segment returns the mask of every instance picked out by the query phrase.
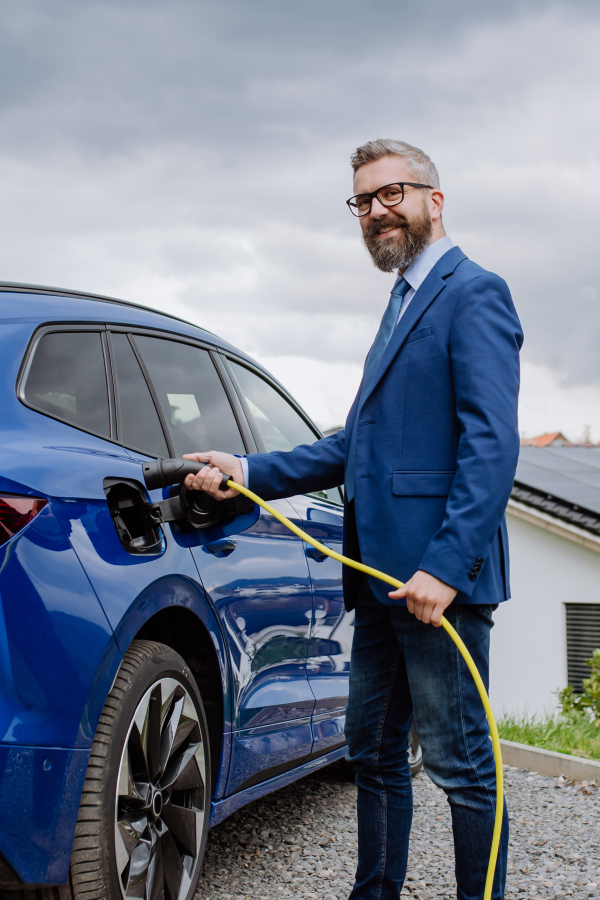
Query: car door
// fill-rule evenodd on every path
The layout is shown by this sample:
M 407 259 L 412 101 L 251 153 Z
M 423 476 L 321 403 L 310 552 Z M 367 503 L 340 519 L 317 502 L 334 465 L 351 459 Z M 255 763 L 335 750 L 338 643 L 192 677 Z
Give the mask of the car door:
M 312 747 L 311 716 L 315 701 L 307 680 L 306 661 L 312 611 L 312 597 L 308 567 L 302 542 L 262 509 L 255 522 L 242 530 L 211 528 L 186 537 L 207 595 L 217 611 L 228 646 L 232 680 L 232 747 L 227 792 L 237 791 L 293 767 L 310 754 Z M 244 413 L 222 364 L 203 347 L 143 333 L 129 336 L 149 379 L 171 442 L 171 455 L 214 449 L 240 454 L 255 448 L 242 438 Z M 301 522 L 291 505 L 284 500 L 275 503 L 285 514 Z
M 344 743 L 345 711 L 348 697 L 350 658 L 354 625 L 354 611 L 348 613 L 343 605 L 342 564 L 336 560 L 324 555 L 309 545 L 306 549 L 313 592 L 313 618 L 307 660 L 307 676 L 315 698 L 315 709 L 313 715 L 313 754 L 327 752 Z M 343 518 L 341 505 L 313 495 L 292 498 L 292 502 L 302 520 L 302 528 L 315 539 L 341 554 Z
M 312 756 L 328 752 L 344 744 L 345 709 L 347 704 L 350 655 L 355 614 L 346 612 L 343 602 L 341 563 L 323 555 L 310 545 L 305 545 L 313 594 L 311 625 L 307 657 L 307 677 L 316 702 L 312 721 L 313 739 Z M 264 451 L 286 451 L 302 443 L 313 443 L 318 436 L 296 407 L 281 392 L 276 385 L 243 362 L 230 359 L 231 372 L 251 418 L 257 441 Z M 303 529 L 320 541 L 341 553 L 343 518 L 342 497 L 339 487 L 314 494 L 289 498 Z

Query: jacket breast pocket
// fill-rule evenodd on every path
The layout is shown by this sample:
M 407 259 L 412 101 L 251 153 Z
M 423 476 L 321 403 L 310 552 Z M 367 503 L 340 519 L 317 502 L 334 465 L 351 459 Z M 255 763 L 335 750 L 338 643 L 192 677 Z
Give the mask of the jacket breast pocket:
M 445 497 L 449 495 L 455 475 L 455 471 L 431 471 L 427 472 L 403 471 L 392 472 L 392 493 L 398 496 Z
M 432 326 L 425 326 L 410 333 L 406 339 L 405 344 L 411 343 L 433 335 L 433 330 Z

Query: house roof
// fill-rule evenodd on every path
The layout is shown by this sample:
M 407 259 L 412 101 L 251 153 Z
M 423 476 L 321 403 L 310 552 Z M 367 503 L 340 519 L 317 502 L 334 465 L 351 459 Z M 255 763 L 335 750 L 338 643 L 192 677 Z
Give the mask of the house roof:
M 596 535 L 600 535 L 600 448 L 594 447 L 560 446 L 541 447 L 527 446 L 521 448 L 512 498 Z
M 569 445 L 571 442 L 560 432 L 555 432 L 553 433 L 548 433 L 527 439 L 522 439 L 521 444 L 523 446 L 530 446 L 539 447 Z

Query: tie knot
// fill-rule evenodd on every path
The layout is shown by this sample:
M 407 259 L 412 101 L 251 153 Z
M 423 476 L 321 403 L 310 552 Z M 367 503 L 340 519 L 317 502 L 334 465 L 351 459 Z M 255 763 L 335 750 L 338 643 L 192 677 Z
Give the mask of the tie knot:
M 410 287 L 409 283 L 407 281 L 403 276 L 399 276 L 395 283 L 391 293 L 393 296 L 402 297 L 406 294 Z

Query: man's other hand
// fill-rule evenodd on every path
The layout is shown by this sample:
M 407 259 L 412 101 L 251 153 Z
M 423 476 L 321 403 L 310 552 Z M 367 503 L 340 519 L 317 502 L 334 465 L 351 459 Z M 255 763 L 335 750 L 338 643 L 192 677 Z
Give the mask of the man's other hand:
M 196 475 L 188 475 L 185 480 L 186 487 L 191 490 L 203 490 L 219 500 L 225 499 L 236 496 L 240 492 L 230 489 L 224 492 L 219 489 L 224 474 L 229 475 L 236 482 L 241 485 L 245 485 L 242 465 L 239 458 L 231 454 L 217 451 L 210 451 L 205 453 L 185 454 L 183 458 L 192 460 L 205 464 Z
M 455 598 L 458 591 L 449 585 L 426 572 L 418 570 L 412 578 L 401 588 L 388 594 L 391 599 L 397 599 L 406 598 L 408 611 L 426 624 L 430 623 L 436 627 L 440 626 L 443 613 Z

